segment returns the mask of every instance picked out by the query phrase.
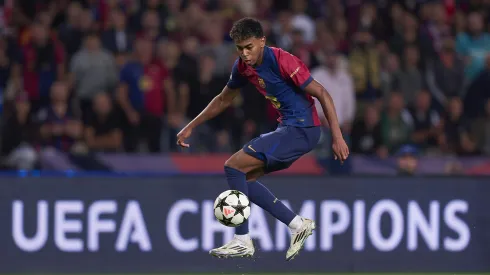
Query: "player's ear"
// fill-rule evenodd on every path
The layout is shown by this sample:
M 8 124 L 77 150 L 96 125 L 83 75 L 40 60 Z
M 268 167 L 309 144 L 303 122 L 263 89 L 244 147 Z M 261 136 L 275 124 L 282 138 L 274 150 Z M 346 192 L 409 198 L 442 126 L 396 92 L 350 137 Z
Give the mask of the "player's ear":
M 260 44 L 261 48 L 265 47 L 265 43 L 266 39 L 265 36 L 260 39 Z

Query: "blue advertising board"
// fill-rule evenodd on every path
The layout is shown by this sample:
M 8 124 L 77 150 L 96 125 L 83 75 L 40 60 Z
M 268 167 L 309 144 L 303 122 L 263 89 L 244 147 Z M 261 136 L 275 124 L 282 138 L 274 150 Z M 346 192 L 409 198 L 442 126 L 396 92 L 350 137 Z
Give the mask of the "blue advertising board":
M 259 208 L 253 206 L 250 218 L 251 233 L 257 249 L 255 259 L 214 259 L 208 253 L 209 249 L 221 245 L 233 237 L 233 229 L 225 227 L 215 220 L 213 212 L 213 201 L 227 186 L 223 177 L 128 178 L 15 178 L 0 181 L 0 251 L 2 258 L 0 273 L 53 272 L 93 273 L 114 272 L 205 272 L 209 273 L 284 272 L 475 272 L 490 271 L 490 182 L 488 178 L 385 178 L 267 177 L 263 182 L 282 200 L 294 210 L 317 221 L 317 229 L 307 242 L 304 251 L 293 261 L 285 262 L 285 253 L 289 244 L 289 234 L 286 226 L 274 220 Z

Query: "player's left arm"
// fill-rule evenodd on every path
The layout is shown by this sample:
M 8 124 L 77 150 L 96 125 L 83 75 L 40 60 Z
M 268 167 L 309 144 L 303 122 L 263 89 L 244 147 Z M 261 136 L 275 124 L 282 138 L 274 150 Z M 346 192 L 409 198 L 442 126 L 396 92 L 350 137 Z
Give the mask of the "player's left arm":
M 342 162 L 349 156 L 349 150 L 343 138 L 333 101 L 329 93 L 320 83 L 313 79 L 307 66 L 298 58 L 291 54 L 281 50 L 277 55 L 280 66 L 280 70 L 283 77 L 290 79 L 294 84 L 302 89 L 308 94 L 318 99 L 322 107 L 322 109 L 330 127 L 333 139 L 333 151 L 336 159 L 338 159 Z
M 338 159 L 342 162 L 348 158 L 349 152 L 348 146 L 343 138 L 342 134 L 338 120 L 335 107 L 332 98 L 328 92 L 320 83 L 313 79 L 304 89 L 305 92 L 318 99 L 320 103 L 331 130 L 333 141 L 333 152 L 335 156 L 335 159 Z
M 338 138 L 342 138 L 342 134 L 338 120 L 336 110 L 332 98 L 328 92 L 320 83 L 313 79 L 304 89 L 305 92 L 318 99 L 319 101 L 326 119 L 327 119 L 329 125 L 334 139 Z
M 334 138 L 342 138 L 342 135 L 338 121 L 335 108 L 331 97 L 325 88 L 318 82 L 314 80 L 307 66 L 297 57 L 283 50 L 279 50 L 277 56 L 280 66 L 280 70 L 283 77 L 288 79 L 307 93 L 316 98 L 317 98 L 321 105 L 325 116 L 330 126 Z

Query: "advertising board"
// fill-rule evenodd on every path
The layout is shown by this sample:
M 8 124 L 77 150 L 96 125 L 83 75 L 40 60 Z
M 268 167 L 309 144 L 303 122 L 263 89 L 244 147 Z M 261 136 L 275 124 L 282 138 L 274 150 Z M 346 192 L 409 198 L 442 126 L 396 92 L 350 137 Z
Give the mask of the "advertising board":
M 272 219 L 269 214 L 256 207 L 252 207 L 250 226 L 257 250 L 254 259 L 217 260 L 208 254 L 208 250 L 233 238 L 233 229 L 225 227 L 214 219 L 213 202 L 217 195 L 228 188 L 223 177 L 203 177 L 131 178 L 15 178 L 0 182 L 0 252 L 3 258 L 0 273 L 31 272 L 72 272 L 76 273 L 127 272 L 381 272 L 459 272 L 477 272 L 490 271 L 490 199 L 490 183 L 487 178 L 379 178 L 273 177 L 265 178 L 263 182 L 287 205 L 302 215 L 317 220 L 317 229 L 307 242 L 304 251 L 294 261 L 285 262 L 285 252 L 289 245 L 289 234 L 286 226 Z

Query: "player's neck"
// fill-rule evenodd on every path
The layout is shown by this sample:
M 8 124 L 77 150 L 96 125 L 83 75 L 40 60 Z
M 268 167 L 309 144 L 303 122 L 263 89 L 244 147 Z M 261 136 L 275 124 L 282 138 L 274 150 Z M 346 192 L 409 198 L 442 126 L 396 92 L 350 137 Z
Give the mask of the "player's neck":
M 253 65 L 254 68 L 260 66 L 262 64 L 264 55 L 264 49 L 266 48 L 263 48 L 259 57 L 255 65 Z

